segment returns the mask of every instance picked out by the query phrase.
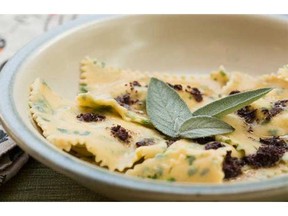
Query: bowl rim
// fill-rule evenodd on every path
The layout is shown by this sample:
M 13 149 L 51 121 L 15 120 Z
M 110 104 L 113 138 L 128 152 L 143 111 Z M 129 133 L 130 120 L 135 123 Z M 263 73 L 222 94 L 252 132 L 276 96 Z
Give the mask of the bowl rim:
M 163 194 L 209 196 L 214 195 L 225 195 L 242 194 L 259 192 L 263 192 L 268 190 L 288 188 L 288 176 L 282 176 L 257 182 L 234 183 L 228 184 L 192 184 L 174 183 L 171 188 L 171 183 L 152 181 L 154 180 L 144 180 L 119 174 L 82 162 L 74 157 L 60 151 L 55 151 L 55 149 L 45 143 L 37 136 L 31 132 L 22 120 L 16 110 L 15 103 L 13 100 L 14 90 L 13 85 L 14 85 L 17 72 L 29 57 L 47 44 L 52 43 L 60 38 L 64 36 L 101 22 L 110 22 L 108 20 L 121 19 L 136 15 L 123 16 L 113 15 L 94 15 L 81 18 L 77 20 L 69 22 L 46 33 L 33 40 L 25 46 L 12 57 L 4 67 L 0 75 L 0 96 L 1 100 L 0 107 L 0 119 L 3 126 L 7 133 L 29 154 L 33 157 L 49 167 L 65 174 L 71 177 L 75 174 L 91 181 L 119 187 L 129 190 L 135 190 L 145 192 L 154 192 Z M 256 16 L 259 18 L 288 23 L 288 17 L 271 15 L 244 15 L 247 16 Z

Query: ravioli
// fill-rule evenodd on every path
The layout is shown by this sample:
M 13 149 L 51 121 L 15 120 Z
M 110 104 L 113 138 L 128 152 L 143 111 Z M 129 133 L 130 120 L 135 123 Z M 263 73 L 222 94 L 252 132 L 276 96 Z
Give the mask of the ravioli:
M 237 150 L 242 151 L 249 155 L 255 153 L 260 146 L 259 139 L 260 137 L 283 136 L 288 134 L 287 120 L 288 116 L 288 111 L 285 107 L 271 119 L 267 120 L 267 116 L 264 111 L 268 111 L 273 109 L 273 104 L 279 101 L 288 99 L 288 71 L 280 68 L 277 74 L 266 75 L 258 77 L 253 77 L 247 74 L 240 73 L 238 72 L 230 74 L 230 78 L 222 89 L 222 94 L 227 95 L 235 89 L 242 91 L 266 87 L 271 87 L 274 89 L 262 98 L 249 105 L 251 109 L 255 111 L 255 120 L 248 124 L 236 114 L 230 114 L 224 117 L 224 121 L 232 125 L 237 130 L 229 135 L 218 135 L 215 139 L 237 146 Z
M 154 158 L 147 159 L 141 164 L 135 166 L 135 168 L 127 171 L 127 174 L 143 178 L 157 179 L 171 181 L 189 182 L 202 183 L 220 183 L 223 181 L 224 175 L 222 168 L 222 164 L 227 151 L 233 151 L 233 156 L 238 156 L 238 152 L 228 145 L 218 150 L 206 150 L 200 145 L 196 143 L 190 142 L 186 140 L 180 140 L 176 142 L 169 148 L 165 152 L 157 154 Z
M 77 105 L 81 107 L 99 108 L 100 107 L 110 107 L 125 120 L 134 122 L 149 126 L 151 124 L 147 115 L 145 108 L 145 103 L 148 84 L 151 77 L 156 77 L 168 83 L 173 83 L 181 87 L 178 92 L 181 97 L 187 104 L 190 109 L 194 110 L 210 102 L 217 97 L 218 97 L 216 92 L 220 90 L 221 84 L 206 76 L 199 77 L 188 75 L 174 75 L 162 73 L 140 73 L 139 71 L 121 70 L 105 66 L 105 64 L 98 61 L 87 58 L 81 62 L 80 94 L 77 97 Z M 201 95 L 201 102 L 197 97 L 193 97 L 193 91 L 199 91 Z M 121 103 L 121 98 L 124 101 Z
M 37 79 L 33 84 L 31 88 L 30 101 L 31 112 L 35 121 L 43 131 L 43 134 L 45 138 L 59 148 L 68 152 L 74 147 L 85 147 L 87 151 L 94 155 L 96 161 L 100 166 L 104 166 L 111 170 L 116 170 L 121 171 L 132 166 L 137 161 L 143 158 L 153 157 L 158 153 L 163 152 L 167 146 L 165 140 L 155 131 L 142 126 L 127 122 L 110 114 L 106 114 L 106 120 L 98 122 L 81 122 L 75 118 L 79 113 L 92 111 L 90 110 L 78 108 L 74 103 L 61 98 L 50 89 L 44 81 Z M 128 144 L 121 142 L 111 135 L 111 127 L 117 125 L 121 125 L 130 131 L 131 138 Z M 153 139 L 154 145 L 141 147 L 137 148 L 135 144 L 145 138 Z
M 257 137 L 253 134 L 248 132 L 247 130 L 247 126 L 237 115 L 233 114 L 228 114 L 230 115 L 225 116 L 223 120 L 228 123 L 235 128 L 235 131 L 229 134 L 225 135 L 217 135 L 216 138 L 217 141 L 224 142 L 230 145 L 235 147 L 237 151 L 242 152 L 243 152 L 244 156 L 246 153 L 247 155 L 255 153 L 260 146 L 261 145 L 259 142 L 259 138 Z
M 281 68 L 277 73 L 257 77 L 237 72 L 228 72 L 222 67 L 208 75 L 201 75 L 175 74 L 152 72 L 143 72 L 113 68 L 100 61 L 87 58 L 81 62 L 81 71 L 78 94 L 75 101 L 66 100 L 53 92 L 43 80 L 37 78 L 32 85 L 29 101 L 30 110 L 33 119 L 40 128 L 43 135 L 47 140 L 58 148 L 95 165 L 130 176 L 173 182 L 208 183 L 223 183 L 259 180 L 282 175 L 288 172 L 288 151 L 279 153 L 279 160 L 270 155 L 270 146 L 275 145 L 288 149 L 287 142 L 288 138 L 288 65 Z M 231 94 L 266 87 L 273 87 L 272 91 L 260 99 L 245 107 L 233 113 L 224 116 L 222 120 L 234 127 L 235 131 L 227 134 L 197 139 L 179 139 L 175 140 L 162 134 L 154 128 L 146 111 L 146 99 L 148 87 L 151 77 L 155 77 L 165 82 L 177 92 L 192 112 L 213 101 Z M 236 174 L 232 173 L 233 169 L 237 170 Z M 275 161 L 267 163 L 270 159 Z

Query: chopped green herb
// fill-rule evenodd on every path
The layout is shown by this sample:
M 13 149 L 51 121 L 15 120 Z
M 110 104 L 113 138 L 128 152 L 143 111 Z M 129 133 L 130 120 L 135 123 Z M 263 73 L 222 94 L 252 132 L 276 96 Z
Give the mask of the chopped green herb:
M 154 157 L 157 159 L 161 159 L 165 157 L 165 155 L 160 153 L 161 154 L 158 154 Z
M 76 131 L 71 132 L 76 135 L 85 136 L 89 135 L 91 132 L 87 131 L 81 132 L 76 130 Z
M 98 62 L 96 59 L 95 61 L 94 59 L 93 64 L 101 66 L 103 69 L 105 67 L 105 63 L 103 62 Z
M 151 176 L 149 175 L 146 177 L 152 179 L 157 179 L 158 178 L 157 174 L 155 174 Z
M 97 107 L 96 107 L 92 110 L 96 113 L 109 112 L 111 112 L 113 111 L 113 108 L 110 106 L 99 106 Z
M 50 90 L 50 88 L 46 82 L 47 81 L 42 80 L 42 84 L 49 88 Z
M 42 98 L 35 102 L 34 106 L 39 112 L 44 113 L 48 113 L 53 114 L 54 112 L 52 108 L 48 102 L 45 98 Z
M 203 169 L 200 173 L 200 176 L 204 176 L 209 173 L 209 169 L 207 168 Z
M 83 83 L 82 82 L 79 86 L 79 92 L 82 93 L 87 93 L 88 92 L 87 88 L 87 84 Z M 84 97 L 83 99 L 85 99 Z
M 276 129 L 270 129 L 269 131 L 268 129 L 268 134 L 271 136 L 278 136 L 278 130 Z
M 84 132 L 81 133 L 80 131 L 79 135 L 82 136 L 87 136 L 92 133 L 88 131 L 84 131 Z
M 47 122 L 49 122 L 51 121 L 43 117 L 41 117 L 42 119 L 43 120 Z
M 56 129 L 62 133 L 69 134 L 73 134 L 81 136 L 86 136 L 90 134 L 90 132 L 88 131 L 81 132 L 77 130 L 73 131 L 70 131 L 66 129 L 62 128 L 58 128 Z
M 171 182 L 175 182 L 177 180 L 175 178 L 171 177 L 172 178 L 168 178 L 167 181 Z
M 232 140 L 231 139 L 227 139 L 224 141 L 228 144 L 232 144 Z
M 151 126 L 151 122 L 147 119 L 142 119 L 141 121 L 141 125 L 142 124 L 146 126 Z
M 57 130 L 61 132 L 62 133 L 63 133 L 67 134 L 68 132 L 68 130 L 66 129 L 61 128 L 57 128 Z
M 186 158 L 190 166 L 191 165 L 192 165 L 196 158 L 195 156 L 191 155 L 187 155 Z
M 189 177 L 190 176 L 191 176 L 195 174 L 196 172 L 197 174 L 197 169 L 194 167 L 190 167 L 192 168 L 189 168 L 187 173 Z
M 222 75 L 220 76 L 226 77 L 226 73 L 222 70 L 218 72 Z

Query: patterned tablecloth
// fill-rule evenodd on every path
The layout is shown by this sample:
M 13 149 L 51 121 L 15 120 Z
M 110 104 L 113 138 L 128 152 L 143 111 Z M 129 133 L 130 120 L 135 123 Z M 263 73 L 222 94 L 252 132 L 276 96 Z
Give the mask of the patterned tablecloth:
M 13 140 L 8 136 L 0 124 L 0 200 L 5 201 L 54 201 L 58 200 L 65 201 L 90 201 L 94 200 L 98 201 L 107 200 L 107 199 L 79 185 L 70 179 L 48 168 L 30 157 L 17 146 Z M 0 15 L 0 71 L 17 50 L 37 36 L 59 25 L 71 20 L 77 19 L 80 15 Z

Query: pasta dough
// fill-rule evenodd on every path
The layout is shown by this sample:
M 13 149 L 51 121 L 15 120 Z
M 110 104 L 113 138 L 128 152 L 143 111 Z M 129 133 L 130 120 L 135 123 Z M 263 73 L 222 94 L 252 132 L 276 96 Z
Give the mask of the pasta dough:
M 41 128 L 46 139 L 58 147 L 68 152 L 75 146 L 84 146 L 88 152 L 92 153 L 95 157 L 96 162 L 98 162 L 100 166 L 105 166 L 112 170 L 117 170 L 122 171 L 126 168 L 130 167 L 137 161 L 143 157 L 144 158 L 154 157 L 158 153 L 163 152 L 167 146 L 164 139 L 157 133 L 153 130 L 140 125 L 136 125 L 132 123 L 128 123 L 121 119 L 110 114 L 106 115 L 105 121 L 97 122 L 82 122 L 76 119 L 76 116 L 80 113 L 90 111 L 88 110 L 82 110 L 73 104 L 73 102 L 67 101 L 61 98 L 56 94 L 41 80 L 37 79 L 33 84 L 30 99 L 31 112 L 35 121 Z M 131 131 L 131 139 L 129 143 L 123 143 L 112 136 L 110 129 L 115 125 L 121 125 Z M 136 142 L 145 138 L 150 138 L 154 140 L 154 145 L 141 147 L 137 148 L 135 145 Z
M 162 73 L 143 72 L 117 69 L 108 67 L 102 62 L 86 58 L 81 63 L 81 71 L 79 91 L 75 102 L 64 99 L 51 90 L 43 80 L 37 78 L 32 85 L 29 101 L 30 109 L 33 119 L 42 130 L 43 135 L 50 143 L 67 152 L 77 152 L 76 156 L 80 158 L 93 157 L 96 165 L 131 176 L 169 181 L 199 183 L 218 183 L 257 180 L 280 175 L 288 172 L 288 152 L 274 166 L 255 169 L 251 164 L 242 164 L 244 172 L 236 178 L 227 178 L 225 165 L 229 154 L 234 165 L 247 158 L 256 157 L 264 142 L 286 143 L 285 137 L 288 133 L 288 115 L 286 105 L 288 97 L 288 70 L 286 66 L 274 74 L 256 77 L 238 72 L 228 73 L 223 67 L 209 75 L 173 75 Z M 190 140 L 184 139 L 172 140 L 153 128 L 145 109 L 147 89 L 151 77 L 155 77 L 164 81 L 178 93 L 192 112 L 206 104 L 230 94 L 265 87 L 274 87 L 272 91 L 265 96 L 239 111 L 225 116 L 222 120 L 233 126 L 236 130 L 229 134 L 219 135 L 205 139 Z

